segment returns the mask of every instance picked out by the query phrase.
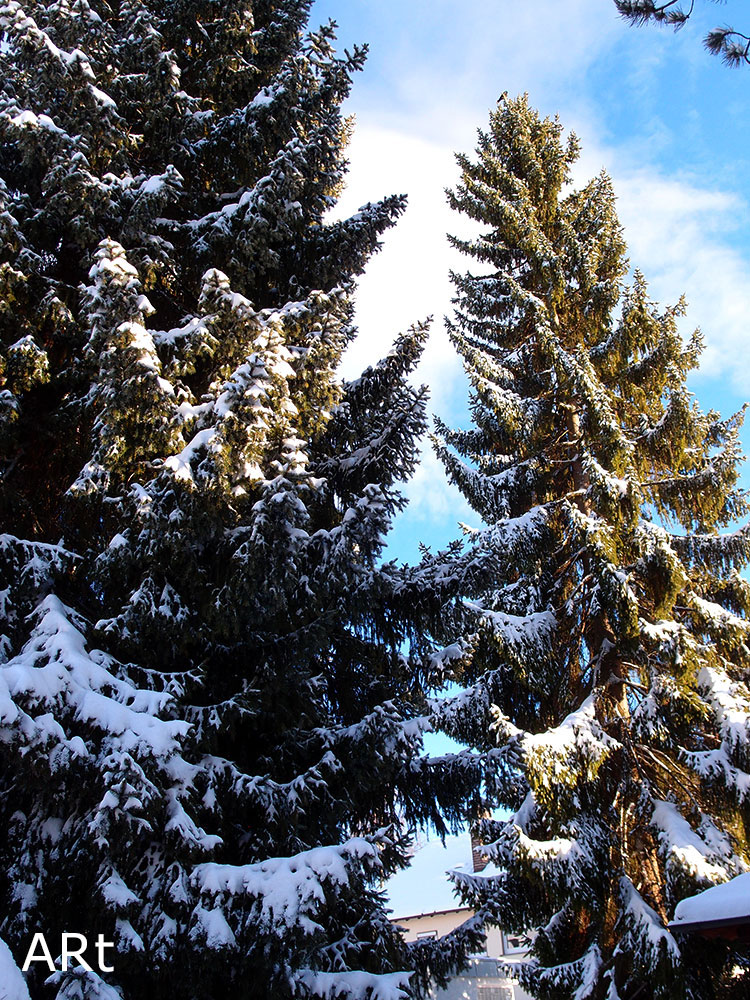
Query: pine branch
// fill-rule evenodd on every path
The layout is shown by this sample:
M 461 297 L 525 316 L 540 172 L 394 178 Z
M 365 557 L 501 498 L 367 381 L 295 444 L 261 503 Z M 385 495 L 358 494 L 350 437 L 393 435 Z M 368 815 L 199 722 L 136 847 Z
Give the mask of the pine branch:
M 616 8 L 622 17 L 633 25 L 644 25 L 651 21 L 672 26 L 676 31 L 683 27 L 693 14 L 695 7 L 695 0 L 690 0 L 687 7 L 679 6 L 683 0 L 670 0 L 660 3 L 655 0 L 614 0 Z M 722 26 L 709 31 L 704 40 L 704 47 L 713 54 L 721 56 L 723 62 L 729 66 L 750 65 L 750 36 L 730 26 Z

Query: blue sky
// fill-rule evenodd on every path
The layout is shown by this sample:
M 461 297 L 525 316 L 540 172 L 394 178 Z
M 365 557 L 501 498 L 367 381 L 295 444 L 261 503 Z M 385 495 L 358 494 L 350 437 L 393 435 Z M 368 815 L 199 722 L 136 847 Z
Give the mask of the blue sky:
M 442 329 L 442 316 L 450 310 L 449 267 L 462 271 L 467 265 L 445 243 L 445 231 L 460 232 L 465 223 L 446 209 L 443 189 L 458 180 L 452 152 L 473 150 L 476 135 L 501 92 L 528 92 L 532 103 L 545 114 L 558 114 L 564 126 L 577 132 L 584 148 L 577 177 L 581 183 L 604 167 L 613 178 L 632 265 L 644 272 L 656 301 L 670 304 L 684 292 L 690 304 L 684 330 L 700 325 L 707 343 L 703 366 L 690 382 L 704 408 L 715 407 L 727 415 L 750 396 L 750 141 L 750 68 L 731 70 L 704 50 L 700 41 L 708 28 L 743 15 L 743 6 L 703 4 L 683 31 L 628 27 L 618 17 L 610 0 L 476 0 L 466 7 L 443 0 L 315 0 L 312 21 L 337 20 L 341 47 L 367 41 L 371 54 L 344 110 L 356 116 L 349 183 L 338 209 L 343 216 L 365 202 L 390 193 L 408 193 L 410 208 L 367 269 L 358 294 L 359 339 L 345 363 L 350 374 L 381 357 L 398 330 L 432 313 L 433 333 L 419 374 L 431 386 L 431 408 L 450 423 L 466 425 L 466 388 L 459 364 Z M 440 467 L 429 450 L 407 491 L 412 501 L 392 531 L 390 553 L 405 560 L 416 557 L 418 540 L 439 546 L 458 534 L 458 521 L 478 522 L 458 494 L 446 484 Z

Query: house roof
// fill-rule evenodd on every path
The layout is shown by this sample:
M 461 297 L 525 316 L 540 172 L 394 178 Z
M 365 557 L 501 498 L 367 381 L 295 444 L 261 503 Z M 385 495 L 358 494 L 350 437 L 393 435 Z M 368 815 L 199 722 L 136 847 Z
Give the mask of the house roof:
M 668 925 L 672 931 L 710 929 L 750 924 L 750 872 L 738 876 L 725 883 L 715 886 L 682 900 L 676 907 L 673 921 Z

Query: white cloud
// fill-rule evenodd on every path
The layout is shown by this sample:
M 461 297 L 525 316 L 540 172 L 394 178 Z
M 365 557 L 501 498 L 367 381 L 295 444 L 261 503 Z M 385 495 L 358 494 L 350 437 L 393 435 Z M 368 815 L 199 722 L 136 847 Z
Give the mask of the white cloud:
M 459 177 L 450 147 L 384 128 L 357 129 L 349 152 L 352 165 L 349 184 L 335 212 L 343 218 L 365 202 L 396 192 L 409 193 L 409 208 L 396 227 L 385 234 L 382 251 L 371 260 L 357 292 L 357 317 L 360 333 L 344 360 L 343 373 L 351 378 L 386 354 L 396 334 L 422 319 L 433 316 L 429 342 L 414 379 L 430 386 L 430 409 L 448 421 L 465 421 L 467 389 L 461 363 L 445 332 L 443 317 L 451 311 L 452 287 L 447 277 L 450 269 L 464 269 L 465 259 L 447 243 L 447 230 L 466 232 L 468 227 L 448 209 L 443 189 Z M 428 441 L 424 443 L 420 465 L 405 491 L 410 500 L 409 516 L 420 522 L 449 521 L 453 528 L 458 520 L 475 518 L 457 489 L 450 485 Z
M 409 194 L 409 208 L 396 227 L 385 234 L 382 251 L 371 260 L 357 292 L 357 315 L 361 334 L 348 352 L 344 370 L 350 376 L 383 356 L 397 333 L 432 315 L 432 335 L 417 377 L 430 384 L 432 407 L 439 412 L 456 406 L 465 393 L 461 366 L 443 328 L 442 319 L 451 309 L 452 289 L 447 275 L 451 268 L 464 268 L 463 258 L 447 243 L 446 234 L 449 228 L 465 230 L 466 226 L 447 207 L 443 188 L 458 178 L 451 149 L 426 140 L 383 128 L 356 130 L 350 151 L 352 166 L 349 185 L 337 208 L 337 215 L 346 216 L 366 201 L 399 191 Z

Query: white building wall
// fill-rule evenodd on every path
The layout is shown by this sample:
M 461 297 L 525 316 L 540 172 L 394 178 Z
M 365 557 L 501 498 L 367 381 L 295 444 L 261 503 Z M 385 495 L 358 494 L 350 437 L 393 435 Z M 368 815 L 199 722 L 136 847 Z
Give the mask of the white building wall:
M 528 994 L 522 990 L 506 966 L 516 965 L 524 960 L 525 952 L 517 947 L 518 942 L 503 934 L 499 928 L 493 927 L 488 930 L 485 952 L 472 958 L 469 968 L 462 974 L 453 978 L 445 989 L 433 991 L 432 996 L 437 1000 L 531 1000 Z M 466 908 L 394 919 L 395 923 L 404 930 L 404 936 L 407 941 L 417 940 L 421 936 L 441 937 L 453 930 L 472 915 L 472 911 Z

